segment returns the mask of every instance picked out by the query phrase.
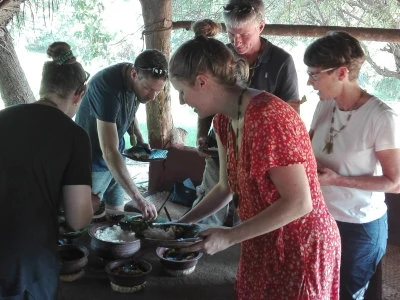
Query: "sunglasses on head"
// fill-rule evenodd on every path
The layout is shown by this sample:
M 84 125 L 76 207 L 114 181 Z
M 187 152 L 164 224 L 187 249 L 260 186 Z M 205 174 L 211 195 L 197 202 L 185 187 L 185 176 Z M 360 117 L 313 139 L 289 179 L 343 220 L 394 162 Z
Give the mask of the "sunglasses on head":
M 225 13 L 230 13 L 234 12 L 238 14 L 248 14 L 254 10 L 254 7 L 249 4 L 229 4 L 223 7 Z
M 138 69 L 142 71 L 145 71 L 151 73 L 154 78 L 167 78 L 168 76 L 168 71 L 164 69 L 156 67 L 151 68 L 147 68 L 135 67 Z

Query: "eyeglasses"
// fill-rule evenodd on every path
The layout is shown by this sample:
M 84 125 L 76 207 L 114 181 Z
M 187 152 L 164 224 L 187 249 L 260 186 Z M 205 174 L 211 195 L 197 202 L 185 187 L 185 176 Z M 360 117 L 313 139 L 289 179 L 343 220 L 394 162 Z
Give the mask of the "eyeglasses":
M 84 71 L 85 75 L 85 80 L 83 84 L 86 84 L 88 81 L 90 77 L 90 73 L 89 73 L 86 71 Z
M 138 66 L 134 67 L 140 70 L 150 72 L 154 78 L 167 78 L 168 76 L 168 71 L 164 69 L 156 67 L 150 68 L 145 68 L 137 67 Z
M 324 73 L 335 70 L 339 67 L 332 67 L 334 68 L 329 68 L 321 70 L 322 71 L 314 72 L 315 73 L 308 71 L 307 72 L 308 76 L 314 81 L 318 81 L 319 80 L 322 73 Z
M 248 4 L 229 4 L 223 7 L 224 11 L 224 13 L 228 13 L 227 14 L 234 12 L 237 14 L 241 14 L 245 15 L 251 13 L 253 10 L 254 12 L 254 7 Z
M 86 71 L 84 71 L 85 75 L 85 79 L 78 89 L 76 90 L 78 91 L 82 91 L 82 90 L 86 92 L 86 83 L 87 83 L 90 76 L 90 75 L 91 74 Z

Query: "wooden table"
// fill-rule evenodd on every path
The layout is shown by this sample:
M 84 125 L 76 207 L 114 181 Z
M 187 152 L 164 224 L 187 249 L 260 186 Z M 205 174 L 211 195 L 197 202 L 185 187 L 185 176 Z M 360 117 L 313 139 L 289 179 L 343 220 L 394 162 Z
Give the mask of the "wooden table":
M 179 277 L 173 277 L 166 274 L 155 252 L 155 246 L 143 244 L 141 250 L 133 257 L 144 259 L 151 263 L 153 268 L 147 279 L 147 283 L 144 289 L 138 292 L 125 294 L 116 292 L 112 290 L 108 279 L 104 269 L 104 263 L 91 252 L 89 256 L 89 262 L 85 269 L 85 273 L 83 277 L 72 282 L 61 282 L 59 300 L 100 300 L 111 299 L 160 300 L 181 300 L 185 299 L 190 300 L 225 300 L 234 298 L 234 284 L 239 256 L 240 247 L 239 244 L 214 255 L 203 255 L 199 260 L 195 270 L 192 274 Z M 89 237 L 86 234 L 73 242 L 77 244 L 83 244 L 89 248 Z

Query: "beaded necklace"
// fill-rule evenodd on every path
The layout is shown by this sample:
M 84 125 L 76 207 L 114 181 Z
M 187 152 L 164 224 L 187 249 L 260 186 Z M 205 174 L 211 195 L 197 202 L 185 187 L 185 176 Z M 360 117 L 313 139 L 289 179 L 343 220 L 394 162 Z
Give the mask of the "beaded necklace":
M 232 187 L 233 193 L 232 200 L 236 208 L 238 207 L 239 203 L 239 196 L 237 192 L 238 178 L 238 172 L 239 150 L 239 137 L 240 129 L 239 122 L 241 115 L 241 107 L 243 100 L 243 96 L 247 88 L 243 88 L 241 92 L 238 99 L 237 125 L 236 130 L 235 144 L 234 153 L 234 158 L 236 162 L 236 168 L 235 172 L 236 176 L 234 185 L 230 183 L 228 184 Z M 228 181 L 229 179 L 229 167 L 230 163 L 229 158 L 229 150 L 230 146 L 229 139 L 229 129 L 233 127 L 231 122 L 230 127 L 228 125 L 227 146 L 227 152 L 226 150 L 227 159 Z
M 346 123 L 344 124 L 337 130 L 334 128 L 335 116 L 336 109 L 337 105 L 335 104 L 333 108 L 332 115 L 329 132 L 329 136 L 327 141 L 323 149 L 323 151 L 327 153 L 327 154 L 331 154 L 333 151 L 333 141 L 335 137 L 347 127 L 352 116 L 353 111 L 359 108 L 359 103 L 366 92 L 364 91 L 366 90 L 361 90 L 360 96 L 359 98 L 350 110 L 349 114 L 348 114 L 346 119 Z

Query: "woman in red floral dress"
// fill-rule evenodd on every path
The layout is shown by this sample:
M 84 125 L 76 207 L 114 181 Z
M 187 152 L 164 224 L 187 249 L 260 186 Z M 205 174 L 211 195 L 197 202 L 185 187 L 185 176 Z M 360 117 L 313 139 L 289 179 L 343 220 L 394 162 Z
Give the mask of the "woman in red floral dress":
M 194 107 L 200 118 L 215 114 L 214 125 L 217 136 L 221 172 L 219 182 L 201 203 L 179 220 L 183 222 L 194 222 L 214 212 L 234 198 L 242 223 L 231 228 L 210 228 L 200 233 L 204 240 L 190 248 L 212 254 L 223 250 L 237 243 L 241 243 L 241 252 L 235 289 L 236 299 L 269 299 L 273 300 L 288 299 L 339 299 L 340 238 L 338 229 L 323 200 L 318 181 L 317 167 L 306 128 L 296 112 L 286 103 L 273 95 L 259 90 L 243 88 L 236 83 L 237 73 L 249 72 L 245 61 L 237 61 L 223 43 L 213 39 L 198 37 L 183 44 L 173 55 L 170 64 L 170 76 L 172 84 L 180 92 L 180 101 Z

